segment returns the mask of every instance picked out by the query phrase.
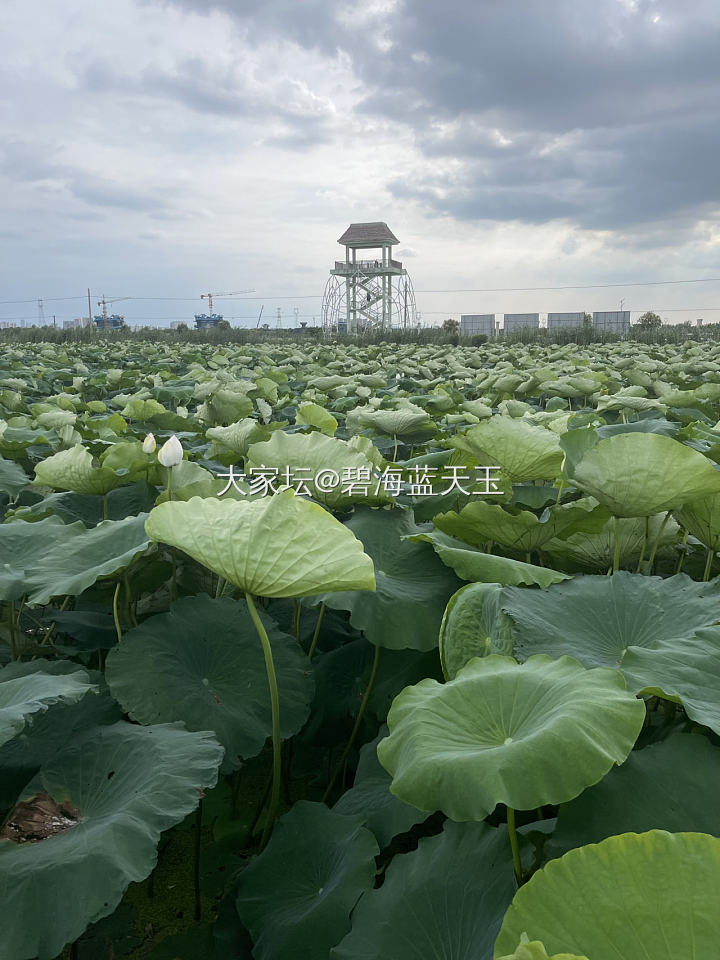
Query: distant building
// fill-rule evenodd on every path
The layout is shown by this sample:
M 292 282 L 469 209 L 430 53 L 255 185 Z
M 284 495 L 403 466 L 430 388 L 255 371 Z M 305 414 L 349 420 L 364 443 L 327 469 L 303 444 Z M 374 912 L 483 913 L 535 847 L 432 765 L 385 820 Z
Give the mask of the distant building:
M 504 326 L 503 328 L 505 333 L 525 328 L 535 329 L 539 329 L 539 313 L 523 313 L 521 314 L 504 314 Z
M 592 317 L 592 322 L 593 326 L 596 330 L 608 332 L 612 333 L 625 334 L 629 332 L 630 324 L 630 311 L 607 311 L 603 312 L 593 312 Z
M 86 317 L 79 317 L 71 320 L 63 321 L 63 329 L 84 328 L 90 326 L 92 322 L 92 320 Z
M 704 322 L 704 318 L 699 318 L 695 320 L 696 327 L 702 327 Z
M 461 315 L 460 322 L 460 336 L 470 336 L 478 334 L 489 336 L 494 336 L 496 331 L 495 314 L 480 314 L 476 315 Z
M 556 330 L 561 329 L 567 329 L 584 325 L 585 312 L 553 312 L 548 314 L 547 328 Z
M 113 314 L 108 316 L 98 315 L 94 316 L 93 320 L 98 330 L 116 330 L 125 327 L 125 316 Z
M 201 330 L 217 327 L 223 319 L 223 315 L 215 314 L 214 313 L 209 315 L 205 314 L 195 315 L 194 320 L 195 318 L 196 329 Z

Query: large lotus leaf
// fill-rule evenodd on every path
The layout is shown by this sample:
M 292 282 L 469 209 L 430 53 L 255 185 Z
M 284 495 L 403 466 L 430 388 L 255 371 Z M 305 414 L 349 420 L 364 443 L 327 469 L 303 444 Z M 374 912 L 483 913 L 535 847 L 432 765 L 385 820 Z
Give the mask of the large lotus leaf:
M 300 597 L 325 591 L 358 590 L 374 590 L 375 582 L 372 560 L 363 551 L 362 545 L 350 531 L 325 510 L 288 490 L 272 496 L 251 501 L 220 500 L 194 498 L 186 502 L 167 502 L 155 508 L 147 518 L 146 529 L 149 537 L 175 546 L 243 590 L 256 595 L 268 597 Z
M 37 563 L 53 545 L 66 543 L 82 529 L 81 525 L 66 526 L 58 517 L 51 516 L 36 522 L 30 522 L 18 520 L 0 525 L 0 600 L 8 601 L 20 598 L 28 589 L 27 580 L 35 568 Z
M 427 439 L 433 436 L 436 430 L 436 426 L 425 411 L 415 405 L 411 404 L 406 407 L 402 407 L 395 409 L 387 409 L 374 410 L 370 408 L 361 408 L 357 413 L 360 423 L 364 426 L 370 427 L 377 432 L 390 436 L 400 437 L 406 440 L 414 439 L 418 440 Z
M 183 721 L 188 730 L 212 730 L 226 751 L 224 769 L 237 768 L 240 760 L 258 755 L 272 730 L 271 709 L 264 657 L 253 622 L 244 603 L 201 596 L 179 599 L 167 613 L 151 617 L 123 636 L 123 642 L 107 656 L 106 677 L 112 693 L 132 719 L 144 724 Z M 272 619 L 261 613 L 272 646 L 281 702 L 281 734 L 285 739 L 297 733 L 307 718 L 314 690 L 311 667 L 295 640 L 280 631 Z
M 416 808 L 402 802 L 390 792 L 391 777 L 380 764 L 377 758 L 377 743 L 388 733 L 385 727 L 376 739 L 362 747 L 353 787 L 342 795 L 333 808 L 335 812 L 348 816 L 359 816 L 375 836 L 383 850 L 397 834 L 406 832 L 415 824 L 424 819 L 425 815 Z
M 209 422 L 213 425 L 229 425 L 249 416 L 253 409 L 253 403 L 245 394 L 225 389 L 220 389 L 198 409 L 196 416 L 198 420 Z
M 505 592 L 504 608 L 515 623 L 513 631 L 516 655 L 522 658 L 541 652 L 557 657 L 564 655 L 574 656 L 587 666 L 624 667 L 625 657 L 639 647 L 655 650 L 674 647 L 679 651 L 696 629 L 720 622 L 720 587 L 713 583 L 699 583 L 682 574 L 665 579 L 619 571 L 610 576 L 580 576 L 571 581 L 540 591 L 509 589 Z
M 553 480 L 559 475 L 563 458 L 557 435 L 541 427 L 533 426 L 523 421 L 503 416 L 495 416 L 482 422 L 462 436 L 450 439 L 452 444 L 476 457 L 483 463 L 501 466 L 514 484 L 537 479 Z
M 720 626 L 699 629 L 679 644 L 677 640 L 664 638 L 652 648 L 635 646 L 627 651 L 621 666 L 629 688 L 641 694 L 657 695 L 682 704 L 689 717 L 720 734 Z
M 720 493 L 712 496 L 686 502 L 682 508 L 674 512 L 675 519 L 693 536 L 714 552 L 720 551 Z
M 65 675 L 55 675 L 34 670 L 30 672 L 16 669 L 16 664 L 11 664 L 0 670 L 0 746 L 19 734 L 35 714 L 46 711 L 50 707 L 56 704 L 77 702 L 90 691 L 97 692 L 97 687 L 91 683 L 87 672 L 79 666 L 72 673 Z
M 644 517 L 683 506 L 686 502 L 720 492 L 720 473 L 706 457 L 675 439 L 657 434 L 630 433 L 617 435 L 601 440 L 580 459 L 568 472 L 573 483 L 608 507 L 613 514 L 622 517 Z
M 674 834 L 656 830 L 641 834 L 628 833 L 570 851 L 560 859 L 552 860 L 518 891 L 506 915 L 495 946 L 496 959 L 513 950 L 522 934 L 542 940 L 549 952 L 566 950 L 595 960 L 705 960 L 716 955 L 720 935 L 720 913 L 717 909 L 717 892 L 720 885 L 720 839 L 693 832 Z M 659 882 L 660 877 L 672 877 L 672 883 Z
M 613 835 L 630 832 L 639 833 L 657 828 L 676 833 L 690 831 L 720 836 L 720 814 L 716 800 L 720 793 L 720 748 L 713 746 L 705 736 L 680 733 L 642 749 L 632 751 L 625 763 L 611 771 L 604 779 L 571 802 L 560 807 L 557 826 L 552 838 L 552 853 L 557 856 L 575 847 L 599 841 Z
M 20 465 L 11 460 L 7 460 L 0 456 L 0 492 L 4 492 L 14 497 L 26 486 L 31 482 L 24 472 Z
M 365 504 L 388 503 L 393 499 L 384 489 L 370 460 L 361 452 L 352 448 L 344 441 L 316 432 L 308 434 L 289 434 L 277 430 L 269 441 L 252 444 L 248 451 L 247 468 L 267 467 L 279 470 L 281 478 L 287 468 L 296 477 L 295 486 L 302 479 L 315 500 L 330 507 L 334 507 L 359 501 Z
M 505 831 L 482 824 L 448 822 L 440 835 L 421 839 L 416 850 L 394 858 L 387 871 L 382 887 L 365 894 L 354 911 L 352 930 L 331 954 L 332 960 L 428 960 L 432 959 L 488 960 L 503 917 L 516 889 Z
M 388 716 L 389 735 L 378 747 L 378 759 L 393 776 L 392 792 L 401 799 L 427 811 L 441 810 L 454 820 L 483 820 L 500 802 L 517 809 L 531 809 L 549 803 L 565 803 L 602 778 L 613 765 L 625 761 L 643 725 L 645 705 L 628 692 L 619 672 L 601 668 L 587 670 L 569 656 L 555 660 L 540 654 L 520 665 L 510 657 L 494 655 L 471 660 L 452 680 L 442 685 L 430 679 L 405 689 L 395 700 Z
M 268 848 L 241 873 L 237 902 L 238 914 L 254 939 L 253 956 L 258 960 L 316 960 L 327 955 L 350 928 L 350 914 L 360 896 L 372 886 L 375 874 L 375 857 L 379 852 L 375 839 L 356 817 L 346 817 L 326 808 L 323 804 L 300 801 L 276 824 Z
M 599 530 L 591 528 L 572 532 L 564 531 L 562 536 L 548 541 L 542 549 L 555 560 L 572 568 L 576 565 L 586 569 L 607 571 L 614 563 L 616 545 L 618 550 L 619 566 L 636 565 L 641 554 L 649 554 L 651 544 L 658 543 L 657 558 L 678 540 L 679 528 L 672 518 L 668 520 L 665 514 L 657 514 L 648 518 L 642 517 L 607 517 L 606 508 L 600 506 L 597 510 L 597 521 L 603 525 Z
M 176 725 L 142 727 L 122 722 L 98 729 L 93 735 L 60 751 L 25 788 L 5 827 L 4 837 L 18 825 L 20 831 L 31 812 L 37 813 L 32 829 L 37 841 L 20 843 L 0 838 L 0 897 L 5 915 L 13 920 L 0 926 L 0 955 L 9 960 L 50 960 L 58 955 L 65 944 L 78 938 L 87 925 L 113 913 L 129 883 L 144 880 L 155 866 L 160 833 L 181 820 L 196 808 L 202 790 L 215 785 L 223 751 L 210 733 L 191 733 Z
M 65 527 L 69 537 L 57 540 L 37 558 L 26 579 L 29 602 L 33 604 L 46 604 L 54 596 L 77 596 L 99 579 L 110 577 L 126 567 L 148 547 L 149 539 L 145 532 L 145 522 L 147 513 L 117 521 L 107 520 L 88 530 L 79 522 Z
M 212 440 L 222 448 L 244 457 L 250 444 L 268 439 L 268 430 L 253 418 L 246 418 L 235 423 L 225 426 L 212 427 L 206 431 L 207 438 Z
M 603 396 L 599 398 L 596 407 L 597 413 L 603 413 L 607 411 L 618 411 L 627 410 L 640 411 L 657 410 L 664 413 L 667 408 L 665 404 L 649 398 L 624 394 L 614 394 L 616 395 Z
M 166 473 L 165 469 L 158 463 L 156 455 L 144 452 L 142 442 L 138 441 L 125 441 L 114 443 L 101 455 L 100 460 L 103 468 L 111 470 L 121 477 L 124 484 L 144 480 L 157 485 L 164 481 Z
M 318 597 L 332 608 L 349 610 L 351 626 L 363 631 L 373 644 L 393 649 L 412 648 L 418 650 L 429 650 L 437 646 L 439 629 L 447 601 L 460 586 L 459 581 L 426 544 L 412 542 L 403 538 L 415 529 L 412 512 L 375 510 L 368 508 L 358 508 L 345 526 L 359 539 L 374 565 L 376 589 L 373 593 L 353 591 Z
M 317 404 L 312 402 L 304 402 L 299 405 L 296 416 L 296 424 L 301 425 L 307 425 L 315 427 L 325 435 L 333 437 L 338 427 L 338 421 L 329 411 Z
M 452 511 L 433 517 L 433 523 L 436 528 L 450 536 L 476 546 L 484 545 L 489 541 L 494 541 L 510 548 L 525 552 L 529 552 L 542 548 L 545 543 L 582 518 L 587 518 L 587 510 L 574 508 L 573 504 L 546 510 L 539 518 L 532 511 L 516 509 L 512 512 L 501 506 L 474 499 L 458 513 Z
M 127 403 L 121 412 L 122 416 L 134 421 L 146 422 L 162 414 L 166 413 L 166 408 L 154 398 L 146 399 L 135 397 Z
M 79 443 L 69 449 L 60 451 L 37 464 L 35 468 L 36 483 L 54 489 L 71 491 L 83 494 L 96 494 L 103 495 L 113 488 L 132 481 L 124 476 L 120 476 L 113 470 L 104 466 L 93 466 L 93 458 L 90 452 Z
M 569 578 L 567 574 L 513 559 L 483 552 L 445 534 L 438 530 L 427 532 L 413 532 L 408 536 L 413 541 L 430 543 L 442 562 L 453 569 L 461 579 L 478 582 L 493 582 L 505 585 L 537 585 L 545 587 Z
M 440 629 L 439 644 L 442 667 L 446 679 L 453 679 L 459 670 L 472 658 L 493 653 L 513 655 L 512 622 L 502 608 L 506 591 L 497 583 L 471 583 L 461 588 L 448 602 Z

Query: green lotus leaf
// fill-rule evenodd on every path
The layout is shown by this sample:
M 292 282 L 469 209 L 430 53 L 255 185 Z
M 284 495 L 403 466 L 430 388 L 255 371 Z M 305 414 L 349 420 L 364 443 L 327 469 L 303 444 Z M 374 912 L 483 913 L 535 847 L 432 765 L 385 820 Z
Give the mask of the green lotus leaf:
M 375 589 L 373 564 L 352 532 L 321 507 L 287 490 L 273 496 L 250 501 L 218 500 L 194 498 L 186 502 L 166 502 L 152 510 L 147 519 L 146 530 L 150 539 L 167 543 L 180 549 L 244 591 L 263 597 L 299 597 L 330 591 Z
M 430 543 L 442 562 L 453 569 L 461 579 L 482 582 L 494 582 L 506 585 L 539 585 L 544 587 L 568 579 L 568 575 L 546 567 L 542 567 L 505 557 L 482 552 L 437 530 L 427 532 L 413 533 L 408 536 L 413 541 Z
M 194 497 L 209 498 L 216 498 L 221 495 L 226 499 L 242 500 L 248 496 L 249 487 L 246 481 L 242 479 L 239 471 L 233 471 L 233 481 L 230 483 L 230 470 L 220 472 L 216 475 L 193 461 L 184 460 L 172 468 L 172 474 L 168 481 L 167 473 L 164 469 L 166 489 L 156 498 L 157 505 L 171 500 L 188 501 Z M 168 490 L 168 482 L 171 486 L 171 491 Z
M 372 644 L 393 649 L 411 648 L 418 650 L 430 650 L 437 646 L 439 629 L 447 602 L 461 584 L 426 544 L 409 541 L 403 538 L 415 529 L 412 512 L 375 510 L 368 508 L 357 508 L 345 526 L 359 539 L 374 565 L 376 589 L 373 593 L 353 591 L 317 597 L 316 601 L 323 600 L 330 608 L 349 610 L 351 626 L 363 631 Z
M 335 417 L 324 408 L 317 404 L 312 402 L 304 402 L 299 405 L 296 416 L 295 421 L 297 425 L 307 425 L 315 427 L 325 435 L 333 437 L 338 427 L 338 422 Z
M 21 490 L 30 484 L 30 480 L 26 475 L 20 465 L 11 460 L 7 460 L 0 456 L 0 492 L 8 493 L 11 498 L 16 496 Z
M 80 522 L 65 526 L 66 537 L 59 538 L 36 558 L 26 580 L 29 604 L 47 604 L 52 597 L 67 596 L 77 596 L 99 579 L 112 576 L 129 565 L 137 556 L 145 551 L 149 542 L 144 527 L 147 514 L 141 514 L 136 517 L 129 517 L 119 521 L 106 520 L 89 531 Z
M 55 409 L 46 411 L 38 415 L 36 419 L 37 425 L 43 428 L 60 430 L 63 427 L 69 424 L 75 425 L 78 416 L 73 412 L 56 408 Z
M 462 436 L 451 438 L 450 444 L 475 456 L 481 463 L 500 466 L 514 484 L 537 479 L 553 480 L 559 475 L 563 458 L 557 435 L 541 427 L 533 426 L 523 421 L 504 416 L 495 416 L 480 423 Z
M 506 915 L 495 946 L 496 959 L 512 951 L 523 933 L 543 941 L 549 951 L 566 950 L 598 960 L 637 960 L 641 957 L 656 960 L 701 960 L 715 956 L 720 935 L 720 913 L 716 910 L 717 890 L 720 883 L 720 839 L 693 832 L 674 834 L 656 830 L 641 834 L 628 833 L 570 851 L 560 859 L 552 860 L 518 891 Z M 672 883 L 657 882 L 661 876 L 672 876 Z
M 498 959 L 501 960 L 588 960 L 586 956 L 581 957 L 575 954 L 561 953 L 549 957 L 542 942 L 536 940 L 531 942 L 528 940 L 527 936 L 523 934 L 521 941 L 515 951 L 510 955 Z
M 238 914 L 254 939 L 253 956 L 259 960 L 316 960 L 327 955 L 350 928 L 350 914 L 360 896 L 372 886 L 376 870 L 374 858 L 379 851 L 375 839 L 356 817 L 346 817 L 328 809 L 323 804 L 300 801 L 276 824 L 268 848 L 241 873 L 237 902 Z
M 386 727 L 376 739 L 362 747 L 353 787 L 343 794 L 333 807 L 334 811 L 343 815 L 359 817 L 375 836 L 382 849 L 386 848 L 394 837 L 408 830 L 426 816 L 416 808 L 401 801 L 390 792 L 391 777 L 377 760 L 377 745 L 387 732 Z
M 436 426 L 425 411 L 411 403 L 409 406 L 395 409 L 384 409 L 376 410 L 363 408 L 359 411 L 360 421 L 363 426 L 370 427 L 377 432 L 390 436 L 400 437 L 406 440 L 413 438 L 417 440 L 427 439 L 435 434 Z
M 140 626 L 124 634 L 122 644 L 111 651 L 107 659 L 106 677 L 112 693 L 131 718 L 145 725 L 182 720 L 188 730 L 212 730 L 225 749 L 224 771 L 237 768 L 240 760 L 258 755 L 272 731 L 271 710 L 263 652 L 254 625 L 244 604 L 201 596 L 177 600 L 167 613 L 148 618 Z M 312 669 L 296 641 L 279 630 L 272 619 L 261 613 L 273 650 L 281 703 L 281 734 L 284 739 L 297 733 L 307 718 L 313 691 Z
M 439 644 L 443 672 L 446 679 L 453 679 L 459 670 L 472 658 L 493 653 L 513 655 L 512 622 L 502 608 L 505 594 L 503 587 L 496 583 L 471 583 L 461 588 L 448 602 L 440 629 Z
M 199 421 L 208 422 L 212 425 L 229 425 L 248 417 L 253 412 L 253 405 L 252 400 L 242 393 L 226 389 L 219 389 L 199 408 L 196 415 Z
M 35 468 L 35 483 L 60 490 L 67 490 L 83 494 L 105 494 L 115 487 L 131 482 L 126 477 L 117 475 L 114 470 L 102 466 L 98 467 L 93 465 L 93 457 L 88 450 L 79 443 L 69 449 L 60 451 L 37 464 Z
M 482 823 L 455 823 L 447 821 L 440 835 L 421 838 L 415 851 L 395 856 L 387 870 L 382 887 L 364 894 L 354 911 L 352 930 L 331 953 L 332 960 L 428 960 L 432 958 L 456 958 L 466 960 L 485 960 L 489 957 L 503 917 L 516 889 L 505 832 Z
M 682 703 L 686 713 L 690 718 L 720 734 L 720 626 L 715 626 L 698 630 L 683 641 L 681 646 L 674 640 L 662 639 L 653 649 L 637 646 L 629 649 L 623 660 L 622 669 L 629 688 L 641 694 L 657 695 L 669 700 Z
M 479 547 L 490 541 L 495 541 L 510 548 L 525 552 L 529 552 L 540 549 L 548 541 L 576 522 L 580 516 L 587 517 L 587 511 L 574 509 L 573 504 L 544 511 L 540 518 L 528 510 L 516 510 L 512 512 L 499 505 L 473 500 L 458 513 L 453 511 L 433 517 L 433 523 L 436 528 L 450 536 Z
M 122 416 L 134 421 L 146 422 L 160 415 L 166 413 L 166 408 L 154 398 L 144 399 L 135 397 L 127 403 L 121 412 Z
M 268 439 L 268 431 L 256 420 L 252 418 L 246 418 L 235 423 L 225 426 L 212 427 L 206 431 L 207 438 L 212 440 L 221 447 L 241 456 L 245 456 L 249 447 L 253 443 Z
M 554 538 L 544 544 L 543 550 L 555 560 L 572 567 L 576 565 L 586 569 L 606 571 L 613 565 L 616 545 L 618 549 L 619 566 L 628 566 L 636 564 L 641 553 L 649 552 L 648 544 L 658 544 L 656 557 L 660 558 L 679 537 L 679 526 L 671 519 L 667 519 L 665 514 L 657 514 L 648 518 L 642 517 L 613 517 L 608 515 L 605 507 L 599 507 L 591 513 L 600 525 L 600 530 L 595 528 L 592 517 L 588 517 L 588 528 L 575 532 L 572 527 L 565 530 L 560 538 Z
M 523 658 L 542 652 L 554 657 L 571 655 L 587 666 L 624 667 L 625 658 L 637 648 L 645 648 L 649 651 L 667 648 L 681 649 L 697 629 L 720 622 L 720 586 L 712 583 L 699 583 L 682 574 L 665 579 L 619 571 L 610 576 L 579 576 L 569 582 L 552 586 L 548 590 L 532 591 L 511 588 L 505 591 L 504 609 L 515 624 L 512 630 L 516 655 Z
M 364 504 L 378 504 L 391 502 L 392 498 L 379 482 L 377 472 L 372 463 L 363 453 L 350 447 L 345 441 L 316 432 L 308 434 L 287 434 L 282 431 L 276 431 L 269 441 L 254 444 L 249 447 L 246 467 L 251 468 L 267 467 L 279 470 L 280 477 L 287 468 L 296 477 L 295 488 L 302 477 L 314 499 L 332 508 L 358 501 Z M 328 489 L 323 489 L 324 483 L 323 478 L 329 478 L 330 485 Z
M 123 441 L 112 444 L 101 456 L 100 461 L 103 468 L 111 470 L 121 476 L 123 483 L 131 483 L 143 480 L 156 484 L 162 483 L 165 478 L 165 471 L 157 462 L 156 454 L 144 453 L 141 441 Z
M 667 408 L 665 404 L 653 399 L 645 397 L 622 394 L 617 394 L 600 397 L 595 408 L 599 414 L 608 411 L 618 411 L 627 410 L 640 411 L 657 410 L 664 413 Z
M 87 925 L 113 913 L 129 883 L 145 879 L 156 865 L 159 834 L 186 817 L 197 805 L 202 790 L 215 785 L 223 750 L 209 733 L 191 733 L 174 724 L 144 728 L 119 721 L 60 751 L 24 789 L 0 839 L 0 901 L 13 922 L 0 925 L 0 955 L 11 960 L 56 958 L 66 943 L 76 940 Z M 34 811 L 33 843 L 7 839 L 15 822 L 20 827 Z
M 378 745 L 378 759 L 393 776 L 392 792 L 401 799 L 427 811 L 441 810 L 453 820 L 483 820 L 499 802 L 516 809 L 532 809 L 545 804 L 566 802 L 602 778 L 613 765 L 625 761 L 643 725 L 645 705 L 628 692 L 619 672 L 601 668 L 587 670 L 569 656 L 555 660 L 540 654 L 520 665 L 510 657 L 494 655 L 471 660 L 452 680 L 442 685 L 430 679 L 405 689 L 395 700 L 388 716 L 390 735 Z
M 97 687 L 90 682 L 87 672 L 78 666 L 74 672 L 67 675 L 55 675 L 41 672 L 18 670 L 14 663 L 0 670 L 0 746 L 19 734 L 35 714 L 45 711 L 54 704 L 78 702 L 89 691 L 97 692 Z
M 643 517 L 681 507 L 687 502 L 720 492 L 720 471 L 715 469 L 710 461 L 700 453 L 672 438 L 656 434 L 631 433 L 617 435 L 601 440 L 580 459 L 568 472 L 573 483 L 608 507 L 618 517 Z
M 720 818 L 715 800 L 720 793 L 720 748 L 713 746 L 705 736 L 679 733 L 665 740 L 631 752 L 625 763 L 614 769 L 600 782 L 572 801 L 560 807 L 557 826 L 552 838 L 552 854 L 558 856 L 572 848 L 600 841 L 610 836 L 623 833 L 640 833 L 653 829 L 661 829 L 676 833 L 689 831 L 720 836 Z
M 58 517 L 52 516 L 36 522 L 30 522 L 18 520 L 8 523 L 0 524 L 0 557 L 4 559 L 0 566 L 0 600 L 7 601 L 19 599 L 28 589 L 27 580 L 46 551 L 51 549 L 55 543 L 65 543 L 78 532 L 75 528 L 67 526 Z
M 720 493 L 712 496 L 686 502 L 682 508 L 674 512 L 675 519 L 693 536 L 714 552 L 720 551 Z

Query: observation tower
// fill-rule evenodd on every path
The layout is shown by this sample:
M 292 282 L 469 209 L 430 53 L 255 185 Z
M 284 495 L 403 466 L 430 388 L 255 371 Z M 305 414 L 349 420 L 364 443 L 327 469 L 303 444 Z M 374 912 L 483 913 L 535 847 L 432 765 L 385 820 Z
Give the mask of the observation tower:
M 399 242 L 385 222 L 352 223 L 337 242 L 345 247 L 345 261 L 336 261 L 326 285 L 322 307 L 322 325 L 326 334 L 337 332 L 361 333 L 368 329 L 381 330 L 410 327 L 416 325 L 416 304 L 411 280 L 401 262 L 392 258 L 392 247 Z

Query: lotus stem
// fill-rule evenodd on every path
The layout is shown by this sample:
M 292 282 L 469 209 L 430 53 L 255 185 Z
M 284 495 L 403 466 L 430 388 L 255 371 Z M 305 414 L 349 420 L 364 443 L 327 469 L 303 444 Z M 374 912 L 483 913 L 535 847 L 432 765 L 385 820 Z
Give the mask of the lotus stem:
M 200 921 L 202 912 L 201 895 L 200 878 L 202 826 L 203 814 L 203 801 L 200 797 L 196 814 L 194 846 L 193 876 L 194 896 L 195 905 L 194 918 L 196 922 Z
M 393 435 L 394 441 L 393 463 L 397 463 L 397 454 L 398 442 L 397 435 L 395 434 Z
M 675 572 L 676 575 L 682 571 L 686 554 L 686 550 L 681 548 L 679 558 L 677 566 Z M 686 529 L 683 538 L 682 543 L 682 547 L 685 548 L 687 544 L 689 535 L 689 530 Z
M 298 644 L 300 640 L 301 608 L 299 602 L 296 598 L 293 598 L 293 632 Z
M 226 582 L 225 578 L 219 576 L 218 579 L 215 592 L 215 597 L 216 599 L 222 596 Z
M 703 577 L 703 582 L 709 582 L 714 556 L 714 551 L 712 547 L 709 547 L 706 556 L 706 560 Z
M 15 605 L 14 600 L 9 600 L 9 626 L 11 655 L 11 660 L 14 661 L 18 659 L 17 648 L 17 639 L 16 624 Z
M 259 615 L 253 599 L 249 593 L 245 592 L 246 603 L 262 645 L 264 655 L 271 703 L 272 719 L 273 767 L 273 776 L 271 796 L 269 808 L 261 842 L 261 850 L 265 847 L 270 836 L 277 813 L 279 804 L 282 773 L 282 749 L 280 729 L 280 712 L 279 693 L 271 645 L 267 633 Z
M 508 806 L 507 809 L 507 828 L 512 852 L 515 876 L 518 886 L 522 885 L 523 880 L 518 838 L 515 820 L 515 810 Z
M 315 651 L 318 642 L 320 630 L 326 607 L 325 602 L 322 602 L 320 608 L 319 614 L 314 633 L 310 648 L 308 652 L 308 659 L 311 660 Z
M 649 517 L 645 517 L 645 522 L 644 535 L 643 539 L 642 546 L 636 572 L 640 572 L 642 564 L 644 559 L 645 551 L 647 547 L 647 543 L 649 538 Z
M 49 626 L 46 631 L 40 643 L 41 646 L 45 645 L 49 640 L 54 630 L 56 625 L 55 620 Z M 63 612 L 66 608 L 69 602 L 70 598 L 69 596 L 66 596 L 63 601 L 59 609 L 59 612 Z
M 654 542 L 652 551 L 648 561 L 649 568 L 652 568 L 657 550 L 658 549 L 662 533 L 670 517 L 672 511 L 668 511 L 665 516 L 661 524 Z
M 103 495 L 103 520 L 109 520 L 109 508 L 108 497 L 107 493 Z
M 113 610 L 113 616 L 118 642 L 119 644 L 122 640 L 122 632 L 118 612 L 118 599 L 122 581 L 118 580 L 114 593 L 112 606 Z
M 326 802 L 349 754 L 355 741 L 358 732 L 366 709 L 370 694 L 373 688 L 377 672 L 380 652 L 380 646 L 376 644 L 372 668 L 368 684 L 365 690 L 355 723 L 350 737 L 337 764 L 322 799 L 322 803 Z
M 614 543 L 613 573 L 618 571 L 620 565 L 621 543 L 618 527 L 619 523 L 617 515 L 613 519 Z

